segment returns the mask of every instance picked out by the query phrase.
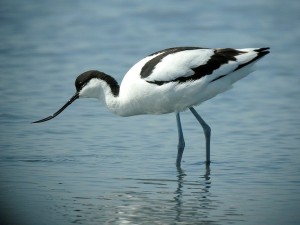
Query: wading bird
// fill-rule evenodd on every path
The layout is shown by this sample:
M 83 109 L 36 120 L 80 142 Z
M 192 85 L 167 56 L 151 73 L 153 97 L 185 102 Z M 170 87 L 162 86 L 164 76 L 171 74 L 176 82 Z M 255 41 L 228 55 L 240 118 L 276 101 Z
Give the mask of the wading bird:
M 210 164 L 210 142 L 211 130 L 207 123 L 201 118 L 193 107 L 231 88 L 232 84 L 254 71 L 253 66 L 255 62 L 264 56 L 269 53 L 269 48 L 246 48 L 242 49 L 220 48 L 215 49 L 195 47 L 175 47 L 156 52 L 144 58 L 138 62 L 126 73 L 120 86 L 114 78 L 102 72 L 94 70 L 87 71 L 79 75 L 75 81 L 76 93 L 64 106 L 51 116 L 45 118 L 32 123 L 38 123 L 47 121 L 55 117 L 78 98 L 96 98 L 103 102 L 108 109 L 119 116 L 131 116 L 145 114 L 163 114 L 175 112 L 179 138 L 176 165 L 180 166 L 185 144 L 180 118 L 180 112 L 189 109 L 203 128 L 206 142 L 206 163 Z

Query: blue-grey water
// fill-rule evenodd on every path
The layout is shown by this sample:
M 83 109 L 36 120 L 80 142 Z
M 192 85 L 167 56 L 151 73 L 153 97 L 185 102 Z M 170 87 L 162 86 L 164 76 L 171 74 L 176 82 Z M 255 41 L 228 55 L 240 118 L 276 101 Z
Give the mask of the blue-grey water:
M 136 1 L 99 1 L 1 0 L 0 5 L 0 220 L 0 225 L 137 224 L 242 224 L 288 225 L 300 224 L 300 91 L 299 59 L 300 55 L 300 4 L 299 0 L 205 1 Z M 52 114 L 74 94 L 74 81 L 77 75 L 89 69 L 97 69 L 113 75 L 120 82 L 128 69 L 141 58 L 157 50 L 175 46 L 232 47 L 271 47 L 271 53 L 258 62 L 256 72 L 235 84 L 235 88 L 195 108 L 212 127 L 212 163 L 208 169 L 205 165 L 205 149 L 202 129 L 190 112 L 182 112 L 182 121 L 186 142 L 186 146 L 181 169 L 175 167 L 177 139 L 175 114 L 121 118 L 112 114 L 95 99 L 78 100 L 55 119 L 41 124 L 30 123 Z

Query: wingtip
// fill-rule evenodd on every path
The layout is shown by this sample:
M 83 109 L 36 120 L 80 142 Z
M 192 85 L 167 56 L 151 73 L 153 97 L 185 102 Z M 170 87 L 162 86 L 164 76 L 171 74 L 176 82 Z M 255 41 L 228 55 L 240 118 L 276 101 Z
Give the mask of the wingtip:
M 270 48 L 271 47 L 265 47 L 261 48 L 254 50 L 259 53 L 263 53 L 268 54 L 270 51 L 269 52 Z

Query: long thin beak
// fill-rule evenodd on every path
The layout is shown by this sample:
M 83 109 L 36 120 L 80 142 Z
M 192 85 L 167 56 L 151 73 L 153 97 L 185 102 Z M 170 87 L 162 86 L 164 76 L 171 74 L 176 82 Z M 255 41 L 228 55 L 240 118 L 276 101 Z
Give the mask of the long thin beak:
M 52 119 L 58 115 L 73 102 L 77 99 L 79 98 L 79 93 L 76 93 L 66 104 L 51 116 L 45 118 L 37 121 L 31 122 L 34 123 L 39 123 L 47 121 Z

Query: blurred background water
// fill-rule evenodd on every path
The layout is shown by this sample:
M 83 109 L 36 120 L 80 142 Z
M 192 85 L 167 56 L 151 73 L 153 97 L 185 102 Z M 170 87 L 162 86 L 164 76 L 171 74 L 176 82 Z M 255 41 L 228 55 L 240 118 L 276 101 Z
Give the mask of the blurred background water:
M 275 224 L 300 224 L 300 124 L 299 113 L 300 81 L 299 76 L 300 2 L 296 0 L 286 1 L 279 0 L 225 1 L 181 1 L 177 0 L 155 1 L 97 1 L 1 0 L 0 5 L 0 148 L 0 224 L 46 225 L 51 224 Z M 177 46 L 228 47 L 271 47 L 271 53 L 257 64 L 257 71 L 237 83 L 233 89 L 199 106 L 197 110 L 212 127 L 212 163 L 208 169 L 205 165 L 204 137 L 201 128 L 189 111 L 182 113 L 182 120 L 186 143 L 181 170 L 175 168 L 177 139 L 177 129 L 174 115 L 146 116 L 119 118 L 109 112 L 94 99 L 79 100 L 55 119 L 43 124 L 31 124 L 31 122 L 52 114 L 74 94 L 74 79 L 81 73 L 90 69 L 97 69 L 113 75 L 120 82 L 128 69 L 141 58 L 157 50 Z

